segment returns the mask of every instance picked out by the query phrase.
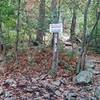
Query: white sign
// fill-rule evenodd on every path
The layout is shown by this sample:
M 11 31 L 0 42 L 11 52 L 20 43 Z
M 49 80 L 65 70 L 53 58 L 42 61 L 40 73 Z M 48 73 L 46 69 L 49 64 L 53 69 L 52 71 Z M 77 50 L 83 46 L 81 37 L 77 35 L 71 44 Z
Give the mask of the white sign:
M 53 33 L 62 33 L 63 31 L 63 24 L 61 23 L 57 23 L 59 24 L 50 24 L 50 32 Z

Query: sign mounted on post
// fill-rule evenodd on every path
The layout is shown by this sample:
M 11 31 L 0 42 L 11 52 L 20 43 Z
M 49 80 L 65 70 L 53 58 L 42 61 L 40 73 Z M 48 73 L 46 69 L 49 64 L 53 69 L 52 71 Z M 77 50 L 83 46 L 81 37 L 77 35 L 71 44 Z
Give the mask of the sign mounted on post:
M 55 24 L 50 24 L 50 32 L 53 33 L 62 33 L 63 31 L 63 24 L 62 23 L 59 23 Z

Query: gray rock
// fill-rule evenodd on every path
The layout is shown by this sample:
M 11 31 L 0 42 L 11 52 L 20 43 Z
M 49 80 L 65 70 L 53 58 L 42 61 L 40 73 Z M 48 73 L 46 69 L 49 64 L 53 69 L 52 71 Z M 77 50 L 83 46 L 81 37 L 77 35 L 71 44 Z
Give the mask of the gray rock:
M 74 78 L 74 82 L 77 84 L 85 84 L 92 83 L 93 79 L 93 73 L 89 71 L 82 71 Z
M 44 94 L 44 99 L 45 99 L 49 100 L 50 98 L 50 94 L 48 93 L 46 94 Z
M 24 92 L 31 93 L 33 93 L 33 90 L 31 86 L 28 86 L 24 88 Z
M 6 91 L 4 95 L 5 97 L 6 98 L 14 96 L 13 95 L 10 91 Z
M 17 84 L 15 80 L 11 79 L 7 79 L 6 81 L 5 79 L 4 85 L 8 85 L 15 86 L 16 88 L 16 84 Z
M 19 80 L 21 81 L 18 81 L 17 87 L 22 88 L 28 87 L 27 86 L 27 80 L 23 79 Z
M 35 92 L 37 98 L 39 95 L 41 94 L 39 92 Z
M 64 96 L 64 100 L 76 100 L 78 95 L 77 93 L 71 92 L 73 93 L 69 92 L 65 92 L 63 96 Z
M 0 54 L 0 61 L 1 63 L 4 59 L 3 55 Z
M 58 88 L 61 84 L 61 81 L 59 80 L 52 82 L 52 85 L 58 86 Z
M 95 91 L 95 95 L 98 99 L 99 100 L 100 100 L 100 86 L 96 87 Z
M 61 84 L 66 85 L 67 81 L 65 78 L 64 78 L 60 80 Z
M 93 87 L 91 86 L 87 86 L 82 89 L 85 91 L 91 91 L 92 92 L 93 91 Z
M 93 73 L 95 75 L 100 75 L 100 71 L 98 71 L 94 70 Z
M 61 93 L 58 89 L 57 91 L 56 89 L 55 94 L 60 97 L 61 95 Z
M 16 100 L 16 97 L 8 97 L 3 100 Z
M 77 100 L 91 100 L 89 98 L 85 97 L 78 97 Z
M 88 60 L 87 60 L 85 65 L 86 69 L 92 68 L 90 69 L 95 69 L 95 65 L 96 66 L 93 62 L 94 61 Z
M 46 89 L 48 92 L 55 93 L 55 91 L 59 88 L 54 85 L 50 85 L 50 84 L 46 86 Z
M 4 91 L 2 87 L 0 85 L 0 97 L 4 92 Z
M 89 100 L 97 100 L 97 98 L 93 96 L 91 96 L 90 95 Z
M 47 77 L 47 74 L 43 75 L 42 76 L 41 74 L 40 79 L 43 80 Z

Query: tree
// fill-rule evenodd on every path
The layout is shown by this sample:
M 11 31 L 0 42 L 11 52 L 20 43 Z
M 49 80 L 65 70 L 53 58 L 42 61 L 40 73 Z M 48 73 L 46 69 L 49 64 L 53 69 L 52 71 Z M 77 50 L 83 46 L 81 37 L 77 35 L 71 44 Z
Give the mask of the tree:
M 38 25 L 37 36 L 36 41 L 40 42 L 38 43 L 43 43 L 43 37 L 45 34 L 45 0 L 40 0 L 39 11 Z
M 20 10 L 21 0 L 18 0 L 18 4 L 17 15 L 17 21 L 16 30 L 17 34 L 16 37 L 17 35 L 16 40 L 16 54 L 17 52 L 16 58 L 18 62 L 18 46 L 19 38 L 20 26 Z
M 51 5 L 51 23 L 57 23 L 59 19 L 58 15 L 57 6 L 57 0 L 52 0 Z M 53 47 L 54 39 L 54 32 L 53 35 L 51 43 L 51 47 Z
M 57 72 L 58 66 L 58 45 L 59 33 L 53 33 L 52 41 L 53 53 L 52 67 L 51 71 L 50 72 L 52 76 L 55 76 Z M 57 8 L 57 0 L 52 0 L 51 4 L 52 16 L 52 23 L 54 24 L 58 23 L 59 19 Z
M 88 12 L 89 6 L 91 2 L 91 0 L 88 0 L 84 13 L 84 20 L 83 33 L 83 41 L 81 50 L 81 54 L 80 55 L 78 64 L 77 69 L 77 73 L 78 73 L 82 70 L 84 70 L 85 63 L 86 53 L 86 48 L 87 50 L 86 45 L 86 40 L 87 28 L 87 24 Z
M 76 23 L 76 6 L 75 4 L 73 8 L 73 10 L 72 8 L 73 12 L 72 19 L 70 31 L 70 39 L 72 43 L 72 49 L 74 52 L 73 42 L 74 44 L 75 35 Z M 74 5 L 75 3 L 75 2 L 74 0 Z

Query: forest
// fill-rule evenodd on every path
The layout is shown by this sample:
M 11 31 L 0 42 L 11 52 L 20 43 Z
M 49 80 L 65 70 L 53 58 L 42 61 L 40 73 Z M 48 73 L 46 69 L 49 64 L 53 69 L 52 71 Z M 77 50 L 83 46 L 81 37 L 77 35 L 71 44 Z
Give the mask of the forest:
M 0 100 L 100 100 L 100 0 L 0 0 Z

